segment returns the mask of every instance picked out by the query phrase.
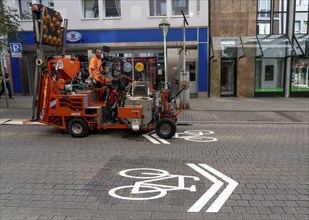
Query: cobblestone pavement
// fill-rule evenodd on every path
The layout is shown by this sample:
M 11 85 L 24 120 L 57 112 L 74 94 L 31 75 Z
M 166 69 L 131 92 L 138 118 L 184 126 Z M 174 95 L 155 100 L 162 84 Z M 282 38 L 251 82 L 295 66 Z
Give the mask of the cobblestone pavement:
M 125 131 L 107 131 L 102 134 L 92 134 L 85 138 L 76 139 L 58 133 L 52 127 L 32 125 L 26 126 L 0 125 L 1 133 L 1 178 L 0 182 L 1 202 L 1 220 L 20 219 L 86 220 L 109 219 L 246 219 L 309 219 L 308 190 L 308 136 L 309 128 L 308 124 L 290 120 L 295 119 L 303 120 L 304 116 L 289 115 L 290 117 L 272 112 L 266 119 L 272 123 L 256 122 L 242 123 L 240 119 L 262 119 L 266 117 L 255 112 L 247 114 L 241 117 L 236 112 L 234 116 L 240 123 L 191 123 L 186 126 L 177 126 L 177 132 L 182 133 L 189 130 L 210 130 L 215 132 L 207 136 L 218 139 L 212 142 L 193 142 L 181 138 L 168 140 L 169 144 L 153 144 L 141 135 L 137 136 Z M 151 200 L 126 200 L 112 197 L 107 193 L 113 188 L 133 184 L 138 180 L 118 175 L 120 171 L 133 168 L 152 168 L 165 170 L 172 174 L 196 176 L 201 180 L 186 179 L 185 185 L 196 185 L 196 193 L 186 190 L 170 191 L 163 197 Z M 205 163 L 239 183 L 231 195 L 216 214 L 206 212 L 209 207 L 221 194 L 224 188 L 220 189 L 199 212 L 193 213 L 187 211 L 214 183 L 189 167 L 188 163 Z M 178 182 L 171 179 L 165 180 L 164 184 L 174 185 Z M 221 117 L 229 118 L 223 111 Z M 188 121 L 190 116 L 183 115 Z M 123 197 L 129 191 L 124 191 Z

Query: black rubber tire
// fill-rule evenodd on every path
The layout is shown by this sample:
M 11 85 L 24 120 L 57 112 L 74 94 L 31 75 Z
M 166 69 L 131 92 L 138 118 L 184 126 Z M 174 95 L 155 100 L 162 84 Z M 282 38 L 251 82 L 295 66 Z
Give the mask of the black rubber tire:
M 156 132 L 156 134 L 160 137 L 164 139 L 168 139 L 174 136 L 174 135 L 176 131 L 176 125 L 172 120 L 168 119 L 161 119 L 157 124 L 155 128 Z
M 67 129 L 71 136 L 75 138 L 81 138 L 87 136 L 89 132 L 89 128 L 87 124 L 84 120 L 85 119 L 79 118 L 72 118 L 74 119 L 70 120 L 67 126 Z

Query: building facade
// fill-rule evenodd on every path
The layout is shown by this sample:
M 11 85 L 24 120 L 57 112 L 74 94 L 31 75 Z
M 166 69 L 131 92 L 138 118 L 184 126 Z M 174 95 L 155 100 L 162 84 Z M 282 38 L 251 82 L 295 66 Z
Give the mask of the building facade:
M 182 55 L 186 54 L 187 79 L 191 83 L 190 96 L 209 97 L 216 97 L 229 96 L 242 97 L 277 96 L 282 97 L 309 96 L 309 32 L 308 22 L 309 0 L 168 0 L 43 0 L 15 0 L 10 3 L 19 10 L 21 26 L 23 31 L 19 34 L 19 41 L 23 46 L 23 58 L 12 58 L 11 63 L 15 93 L 31 94 L 32 90 L 36 53 L 36 46 L 33 38 L 33 26 L 31 18 L 31 4 L 40 3 L 55 9 L 61 13 L 63 17 L 69 19 L 68 32 L 72 35 L 67 38 L 66 54 L 72 54 L 89 57 L 93 48 L 104 46 L 111 46 L 111 55 L 123 57 L 134 66 L 135 62 L 143 62 L 145 69 L 143 73 L 136 73 L 133 67 L 130 72 L 133 79 L 147 79 L 155 74 L 159 79 L 164 73 L 163 37 L 158 25 L 164 17 L 171 25 L 167 36 L 168 58 L 168 75 L 171 82 L 182 74 Z M 186 30 L 186 42 L 187 50 L 183 53 L 182 48 L 183 42 L 183 21 L 181 10 L 185 13 L 189 24 Z M 58 53 L 54 48 L 46 48 L 46 55 Z
M 209 78 L 210 86 L 210 97 L 230 96 L 243 97 L 276 96 L 288 97 L 295 96 L 309 96 L 309 54 L 308 17 L 309 7 L 308 0 L 233 0 L 235 1 L 223 0 L 220 1 L 210 0 L 210 74 Z
M 70 55 L 90 57 L 94 48 L 105 46 L 110 46 L 112 56 L 122 57 L 134 67 L 135 62 L 142 62 L 145 67 L 144 72 L 138 73 L 133 68 L 129 71 L 134 79 L 142 78 L 144 80 L 155 75 L 159 78 L 164 74 L 163 34 L 158 25 L 162 19 L 167 19 L 171 26 L 167 35 L 168 73 L 170 82 L 175 75 L 179 75 L 181 71 L 181 60 L 183 40 L 183 32 L 182 28 L 183 18 L 181 11 L 185 13 L 189 25 L 186 30 L 186 51 L 188 78 L 191 84 L 190 92 L 191 96 L 208 96 L 208 5 L 208 1 L 194 0 L 80 0 L 15 0 L 15 6 L 19 11 L 22 31 L 19 35 L 19 41 L 23 46 L 23 58 L 11 58 L 15 93 L 32 94 L 36 52 L 36 45 L 34 41 L 31 8 L 33 3 L 41 3 L 61 13 L 62 17 L 68 19 L 68 30 L 66 50 L 66 54 Z M 55 48 L 45 47 L 45 55 L 56 54 Z

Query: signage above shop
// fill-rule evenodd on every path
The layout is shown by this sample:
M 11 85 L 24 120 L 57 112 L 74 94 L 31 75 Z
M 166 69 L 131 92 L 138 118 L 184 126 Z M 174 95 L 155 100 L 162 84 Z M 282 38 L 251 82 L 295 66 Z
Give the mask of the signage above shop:
M 82 39 L 82 34 L 79 32 L 75 31 L 71 31 L 67 33 L 66 36 L 66 40 L 70 42 L 76 42 Z
M 144 64 L 141 62 L 137 62 L 135 66 L 135 68 L 138 72 L 142 72 L 144 69 Z
M 157 62 L 157 57 L 134 57 L 134 62 Z M 126 58 L 127 63 L 128 62 L 132 62 L 132 58 L 130 57 L 131 58 Z
M 124 66 L 124 70 L 127 74 L 128 73 L 132 70 L 132 65 L 130 63 L 126 62 L 125 62 L 123 66 Z

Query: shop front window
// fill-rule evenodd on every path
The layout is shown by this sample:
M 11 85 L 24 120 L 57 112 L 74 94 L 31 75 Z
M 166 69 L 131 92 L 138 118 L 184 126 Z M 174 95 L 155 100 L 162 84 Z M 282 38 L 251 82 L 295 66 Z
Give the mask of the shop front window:
M 286 34 L 287 26 L 288 0 L 258 0 L 257 15 L 257 34 L 275 34 L 273 35 L 282 34 Z
M 297 27 L 296 25 L 294 28 L 294 33 L 303 33 L 303 34 L 307 33 L 308 29 L 307 28 L 308 16 L 308 12 L 296 12 L 295 15 L 295 21 L 298 21 L 299 22 L 299 26 Z M 297 29 L 298 27 L 298 31 Z
M 109 54 L 113 57 L 121 57 L 123 66 L 119 68 L 123 70 L 123 74 L 135 81 L 149 81 L 149 86 L 150 92 L 160 89 L 163 85 L 164 79 L 164 53 L 142 53 L 135 52 L 131 53 L 115 53 Z
M 107 0 L 103 1 L 105 2 L 105 17 L 109 18 L 110 17 L 121 17 L 121 1 L 119 0 Z
M 98 18 L 99 16 L 98 4 L 98 0 L 82 0 L 83 12 L 83 17 L 86 18 Z
M 295 58 L 293 59 L 292 68 L 291 87 L 291 91 L 294 92 L 304 92 L 304 91 L 308 92 L 309 90 L 309 58 Z
M 172 0 L 172 15 L 182 15 L 181 11 L 183 11 L 185 15 L 188 15 L 189 7 L 189 0 Z
M 287 20 L 287 13 L 274 13 L 273 30 L 273 34 L 286 34 Z
M 301 0 L 296 0 L 296 6 L 302 5 L 301 4 Z
M 270 34 L 270 23 L 258 23 L 257 28 L 257 33 L 260 35 L 265 35 L 263 34 L 267 35 Z
M 159 89 L 161 85 L 161 82 L 164 81 L 164 62 L 160 61 L 157 53 L 133 53 L 134 56 L 126 59 L 127 62 L 132 63 L 132 67 L 134 68 L 134 73 L 132 77 L 135 81 L 149 81 L 149 85 L 150 91 L 153 91 Z
M 258 17 L 261 18 L 270 18 L 271 4 L 271 0 L 259 0 L 258 3 Z
M 20 20 L 31 20 L 32 18 L 32 1 L 30 0 L 19 0 L 19 8 L 20 16 Z
M 295 21 L 294 28 L 294 32 L 297 34 L 301 32 L 300 29 L 300 21 Z
M 283 59 L 260 59 L 256 61 L 256 75 L 255 88 L 255 92 L 282 92 L 284 91 L 283 86 L 283 82 L 284 76 L 283 78 L 284 63 Z
M 54 1 L 52 0 L 40 0 L 40 4 L 42 4 L 52 9 L 54 9 Z
M 149 0 L 149 4 L 150 16 L 165 16 L 167 15 L 166 10 L 166 0 Z

